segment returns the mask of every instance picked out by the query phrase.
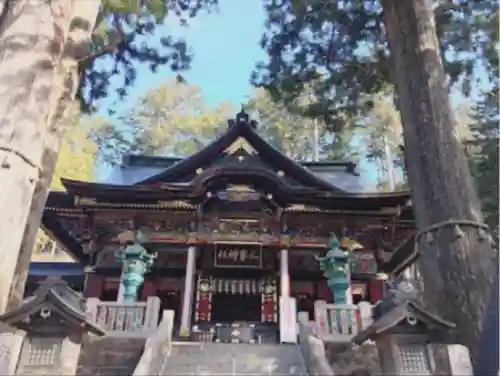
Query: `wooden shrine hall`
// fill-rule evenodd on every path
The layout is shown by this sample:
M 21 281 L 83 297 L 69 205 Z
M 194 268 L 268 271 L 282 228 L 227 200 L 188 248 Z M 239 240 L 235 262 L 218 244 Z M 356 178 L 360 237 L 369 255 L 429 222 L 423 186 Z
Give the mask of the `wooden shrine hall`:
M 86 276 L 84 292 L 86 296 L 109 301 L 120 299 L 121 264 L 115 259 L 115 251 L 121 246 L 116 235 L 125 231 L 140 228 L 148 229 L 148 239 L 143 245 L 156 256 L 152 269 L 147 273 L 140 294 L 141 299 L 156 295 L 162 300 L 162 308 L 175 310 L 177 324 L 184 329 L 221 322 L 250 322 L 273 326 L 279 321 L 278 303 L 280 295 L 296 297 L 298 311 L 313 313 L 314 301 L 323 300 L 330 302 L 334 300 L 315 256 L 324 255 L 328 248 L 330 234 L 335 234 L 352 253 L 351 290 L 354 303 L 363 300 L 374 302 L 383 299 L 385 273 L 400 269 L 409 262 L 409 239 L 413 234 L 414 226 L 408 192 L 380 193 L 366 193 L 353 163 L 345 162 L 299 162 L 289 159 L 259 136 L 256 122 L 243 112 L 229 122 L 227 131 L 196 154 L 184 159 L 142 156 L 128 156 L 104 184 L 63 179 L 66 192 L 54 191 L 50 193 L 43 218 L 43 228 L 83 265 Z

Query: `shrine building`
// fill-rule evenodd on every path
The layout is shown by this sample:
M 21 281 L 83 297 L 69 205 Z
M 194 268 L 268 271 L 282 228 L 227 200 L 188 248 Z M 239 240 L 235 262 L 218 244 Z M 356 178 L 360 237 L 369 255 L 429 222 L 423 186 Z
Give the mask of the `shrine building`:
M 307 311 L 312 315 L 315 300 L 335 301 L 315 257 L 322 256 L 328 250 L 330 235 L 335 233 L 343 247 L 351 251 L 353 259 L 350 276 L 352 302 L 367 301 L 374 303 L 383 299 L 386 275 L 399 271 L 411 261 L 414 227 L 409 192 L 366 193 L 355 165 L 349 162 L 299 162 L 289 159 L 260 136 L 257 125 L 244 111 L 230 121 L 226 132 L 194 155 L 184 159 L 129 155 L 104 184 L 63 179 L 66 190 L 50 192 L 43 218 L 43 229 L 80 262 L 67 269 L 73 280 L 81 278 L 86 296 L 108 301 L 120 299 L 121 265 L 114 256 L 121 246 L 118 235 L 126 231 L 141 229 L 148 235 L 143 245 L 156 259 L 141 288 L 140 299 L 158 295 L 164 309 L 174 309 L 177 326 L 184 328 L 213 323 L 250 322 L 273 325 L 279 321 L 278 303 L 280 295 L 296 297 L 298 311 Z

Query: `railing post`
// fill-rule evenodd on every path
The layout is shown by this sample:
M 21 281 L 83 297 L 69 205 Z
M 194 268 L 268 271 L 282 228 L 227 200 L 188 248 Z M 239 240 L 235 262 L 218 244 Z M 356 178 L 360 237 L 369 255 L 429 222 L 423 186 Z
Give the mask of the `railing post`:
M 317 334 L 321 339 L 324 335 L 328 335 L 330 331 L 329 329 L 328 322 L 326 302 L 325 301 L 317 300 L 314 304 L 315 328 Z
M 361 326 L 360 331 L 365 329 L 370 326 L 373 322 L 372 313 L 372 304 L 368 302 L 362 301 L 358 303 L 358 308 L 360 316 L 360 322 Z
M 147 330 L 153 330 L 158 327 L 160 311 L 161 301 L 159 297 L 154 296 L 152 297 L 148 297 L 146 304 L 145 312 L 145 316 L 144 329 Z
M 87 298 L 86 304 L 87 310 L 87 316 L 90 321 L 97 324 L 97 320 L 98 306 L 101 301 L 97 298 Z
M 305 311 L 300 311 L 297 316 L 298 322 L 298 323 L 307 327 L 309 323 L 309 313 Z

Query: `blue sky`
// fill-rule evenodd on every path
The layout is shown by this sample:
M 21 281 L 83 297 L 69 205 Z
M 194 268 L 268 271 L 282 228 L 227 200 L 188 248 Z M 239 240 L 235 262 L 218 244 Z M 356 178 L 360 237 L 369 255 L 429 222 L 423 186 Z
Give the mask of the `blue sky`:
M 201 87 L 207 102 L 211 105 L 216 105 L 222 101 L 232 102 L 237 109 L 252 90 L 249 80 L 251 72 L 257 62 L 266 58 L 264 51 L 259 47 L 259 42 L 264 26 L 264 10 L 260 1 L 219 0 L 219 11 L 211 14 L 201 13 L 191 20 L 189 27 L 182 27 L 174 17 L 168 17 L 166 24 L 157 28 L 156 33 L 158 40 L 161 36 L 172 35 L 185 38 L 194 54 L 192 68 L 183 75 L 187 79 L 189 84 Z M 153 73 L 145 65 L 139 67 L 137 82 L 127 98 L 115 110 L 132 106 L 137 99 L 149 89 L 155 87 L 168 80 L 173 74 L 166 66 Z M 101 106 L 103 111 L 114 98 L 111 98 Z M 154 40 L 148 43 L 154 46 Z
M 189 21 L 189 27 L 181 27 L 176 17 L 169 17 L 164 25 L 157 27 L 155 35 L 158 43 L 161 36 L 171 35 L 178 37 L 183 37 L 187 42 L 194 55 L 191 69 L 183 74 L 189 84 L 197 86 L 201 88 L 207 103 L 214 106 L 221 102 L 231 102 L 237 109 L 253 91 L 249 81 L 250 75 L 257 62 L 266 60 L 266 55 L 259 45 L 264 27 L 265 14 L 261 1 L 253 0 L 219 0 L 219 12 L 208 14 L 204 12 L 200 13 L 193 19 Z M 100 106 L 102 115 L 107 116 L 107 108 L 113 108 L 119 114 L 122 110 L 133 107 L 138 98 L 145 94 L 150 89 L 156 87 L 169 80 L 174 75 L 166 65 L 153 74 L 146 65 L 139 65 L 137 71 L 138 77 L 134 87 L 129 90 L 129 95 L 117 105 L 113 103 L 116 99 L 113 95 L 103 101 Z M 372 165 L 361 163 L 360 168 L 373 179 L 376 172 Z M 98 167 L 98 175 L 107 174 Z M 155 40 L 148 40 L 149 45 L 154 46 Z

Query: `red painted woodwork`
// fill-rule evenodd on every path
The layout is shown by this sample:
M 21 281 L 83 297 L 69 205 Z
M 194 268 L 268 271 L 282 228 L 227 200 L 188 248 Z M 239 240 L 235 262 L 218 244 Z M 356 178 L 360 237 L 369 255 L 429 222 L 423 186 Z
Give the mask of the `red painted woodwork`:
M 384 281 L 380 280 L 374 280 L 369 283 L 370 299 L 372 304 L 374 304 L 378 301 L 383 300 L 385 297 L 385 290 Z
M 148 298 L 156 295 L 157 288 L 155 282 L 152 280 L 145 280 L 143 284 L 140 300 L 141 298 L 141 301 L 146 301 Z
M 262 307 L 262 311 L 263 317 L 265 322 L 272 322 L 274 321 L 275 309 L 275 303 L 274 299 L 272 295 L 265 295 L 264 300 Z
M 333 294 L 329 288 L 328 287 L 327 282 L 326 280 L 322 280 L 317 283 L 317 294 L 318 300 L 323 300 L 327 302 L 328 303 L 333 303 Z
M 104 275 L 96 274 L 92 273 L 87 275 L 87 279 L 85 285 L 84 296 L 87 298 L 99 298 L 104 290 Z
M 197 305 L 197 309 L 198 321 L 209 321 L 210 319 L 211 305 L 211 298 L 209 294 L 200 294 L 199 301 L 198 299 Z

